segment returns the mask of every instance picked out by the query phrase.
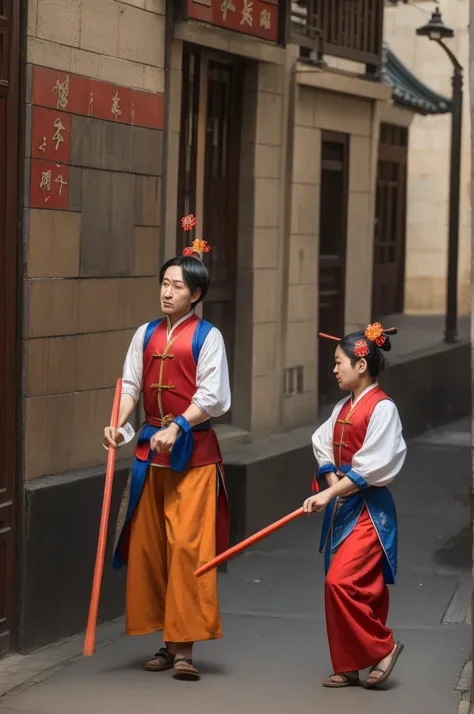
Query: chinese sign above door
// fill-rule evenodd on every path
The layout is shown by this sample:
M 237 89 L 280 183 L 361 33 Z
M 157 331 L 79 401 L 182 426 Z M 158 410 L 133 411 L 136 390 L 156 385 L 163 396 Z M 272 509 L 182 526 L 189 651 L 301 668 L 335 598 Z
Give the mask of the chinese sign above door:
M 279 5 L 278 0 L 187 0 L 187 19 L 191 19 L 222 27 L 231 30 L 258 37 L 274 43 L 278 42 L 279 34 Z

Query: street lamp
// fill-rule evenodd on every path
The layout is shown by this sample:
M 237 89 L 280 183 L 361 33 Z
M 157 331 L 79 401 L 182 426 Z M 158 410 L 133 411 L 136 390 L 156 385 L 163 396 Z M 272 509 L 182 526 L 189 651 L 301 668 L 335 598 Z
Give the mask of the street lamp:
M 463 85 L 463 68 L 450 49 L 445 45 L 443 40 L 454 37 L 454 31 L 443 23 L 442 17 L 437 6 L 427 24 L 417 29 L 416 34 L 420 36 L 424 36 L 439 44 L 452 62 L 454 69 L 452 80 L 452 112 L 449 213 L 448 259 L 446 317 L 444 338 L 446 343 L 454 343 L 457 339 L 457 295 L 458 273 L 459 221 L 460 195 L 461 145 L 462 121 Z

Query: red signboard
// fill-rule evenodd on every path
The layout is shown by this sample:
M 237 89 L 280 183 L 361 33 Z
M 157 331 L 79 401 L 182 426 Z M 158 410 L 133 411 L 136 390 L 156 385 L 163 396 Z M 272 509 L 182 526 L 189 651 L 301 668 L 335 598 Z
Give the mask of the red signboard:
M 162 129 L 164 125 L 164 96 L 160 94 L 131 89 L 101 81 L 42 67 L 36 66 L 33 69 L 32 94 L 32 104 L 56 109 L 64 112 L 151 128 Z
M 30 207 L 35 208 L 64 209 L 68 209 L 68 195 L 70 168 L 69 166 L 48 161 L 32 159 L 31 162 L 30 185 Z
M 278 42 L 278 19 L 279 13 L 278 0 L 187 0 L 187 19 L 194 19 L 203 22 L 264 39 L 274 43 Z
M 31 137 L 32 135 L 31 154 L 33 158 L 52 160 L 58 163 L 69 163 L 70 157 L 70 140 L 71 116 L 63 112 L 33 106 L 32 110 Z

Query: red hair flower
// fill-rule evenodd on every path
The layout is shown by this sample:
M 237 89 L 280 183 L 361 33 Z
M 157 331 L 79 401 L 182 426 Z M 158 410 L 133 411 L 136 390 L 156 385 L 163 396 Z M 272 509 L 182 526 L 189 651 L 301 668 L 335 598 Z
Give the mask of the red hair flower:
M 195 227 L 196 223 L 196 219 L 194 215 L 192 214 L 187 215 L 182 218 L 181 219 L 181 223 L 183 230 L 188 231 L 192 230 Z
M 198 254 L 194 251 L 192 247 L 185 247 L 183 250 L 183 255 L 188 257 L 193 256 L 199 257 L 199 254 Z
M 357 340 L 354 346 L 354 355 L 359 358 L 366 357 L 369 353 L 369 349 L 367 344 L 364 339 L 359 339 L 361 340 Z

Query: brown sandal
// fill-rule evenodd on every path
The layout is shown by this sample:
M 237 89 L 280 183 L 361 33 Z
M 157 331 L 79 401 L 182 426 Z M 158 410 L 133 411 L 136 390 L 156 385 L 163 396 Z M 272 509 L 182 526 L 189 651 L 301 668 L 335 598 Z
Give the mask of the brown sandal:
M 193 663 L 193 659 L 180 656 L 175 658 L 174 667 L 173 678 L 179 680 L 196 681 L 200 680 L 201 676 L 198 670 Z
M 365 688 L 373 689 L 386 682 L 389 677 L 392 673 L 398 659 L 404 648 L 403 644 L 397 641 L 395 649 L 392 654 L 389 666 L 385 670 L 378 666 L 379 665 L 372 667 L 369 673 L 369 678 L 370 680 L 370 675 L 374 672 L 382 672 L 381 676 L 371 682 L 368 680 L 363 684 Z
M 162 671 L 166 671 L 172 669 L 174 664 L 175 656 L 170 653 L 167 647 L 162 647 L 154 656 L 154 657 L 145 664 L 144 668 L 148 671 L 153 671 L 157 672 Z
M 331 675 L 323 682 L 322 686 L 329 688 L 341 688 L 360 685 L 359 672 L 348 672 L 346 673 L 335 673 Z M 334 677 L 340 677 L 342 680 L 335 680 Z

